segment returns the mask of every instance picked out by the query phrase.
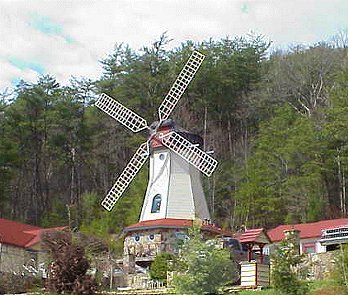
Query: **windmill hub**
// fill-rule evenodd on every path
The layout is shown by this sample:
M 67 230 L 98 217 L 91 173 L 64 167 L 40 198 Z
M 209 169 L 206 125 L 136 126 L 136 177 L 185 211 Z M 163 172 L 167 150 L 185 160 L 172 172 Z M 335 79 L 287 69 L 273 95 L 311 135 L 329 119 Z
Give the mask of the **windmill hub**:
M 167 119 L 162 122 L 158 121 L 154 121 L 149 127 L 149 135 L 151 140 L 151 136 L 155 136 L 153 135 L 160 132 L 171 130 L 174 131 L 176 128 L 174 120 L 170 119 Z

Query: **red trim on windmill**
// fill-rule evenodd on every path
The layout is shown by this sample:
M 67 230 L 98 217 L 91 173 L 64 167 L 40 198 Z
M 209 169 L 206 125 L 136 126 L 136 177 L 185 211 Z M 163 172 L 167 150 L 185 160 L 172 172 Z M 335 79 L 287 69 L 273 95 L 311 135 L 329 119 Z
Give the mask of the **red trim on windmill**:
M 144 230 L 159 228 L 182 228 L 187 229 L 193 226 L 193 220 L 183 219 L 163 218 L 165 219 L 146 220 L 129 226 L 124 229 L 125 232 Z M 201 225 L 201 229 L 204 230 L 218 234 L 222 234 L 222 229 L 213 224 L 204 223 Z
M 167 134 L 172 131 L 174 130 L 174 126 L 161 126 L 157 131 L 156 135 L 151 139 L 150 143 L 150 147 L 153 149 L 161 147 L 165 147 L 164 146 L 161 139 L 160 140 L 160 136 Z

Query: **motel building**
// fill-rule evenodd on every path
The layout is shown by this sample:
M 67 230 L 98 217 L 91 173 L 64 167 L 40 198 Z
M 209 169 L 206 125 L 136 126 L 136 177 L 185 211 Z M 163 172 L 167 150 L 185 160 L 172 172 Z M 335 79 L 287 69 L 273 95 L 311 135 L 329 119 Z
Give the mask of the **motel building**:
M 294 231 L 298 233 L 298 241 L 300 254 L 315 254 L 333 251 L 339 248 L 340 244 L 344 244 L 348 242 L 348 218 L 339 218 L 341 219 L 324 220 L 316 222 L 300 224 L 282 225 L 267 231 L 267 233 L 272 243 L 264 246 L 264 254 L 268 255 L 271 254 L 273 248 L 281 242 L 285 237 L 286 232 L 290 231 Z

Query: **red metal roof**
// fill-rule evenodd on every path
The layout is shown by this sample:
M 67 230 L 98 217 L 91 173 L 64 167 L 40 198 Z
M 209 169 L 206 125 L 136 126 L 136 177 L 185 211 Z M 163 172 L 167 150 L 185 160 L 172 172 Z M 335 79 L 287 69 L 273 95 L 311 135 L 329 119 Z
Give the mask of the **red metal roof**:
M 247 229 L 245 232 L 241 233 L 237 236 L 238 240 L 242 243 L 264 244 L 266 244 L 270 243 L 270 239 L 267 234 L 263 228 L 258 228 L 260 229 Z
M 192 227 L 193 222 L 192 220 L 184 219 L 178 219 L 166 218 L 164 219 L 160 219 L 143 221 L 129 226 L 124 229 L 125 232 L 140 230 L 143 230 L 159 228 L 187 228 Z M 205 230 L 216 233 L 221 233 L 221 229 L 213 224 L 206 224 L 202 223 L 202 229 Z
M 29 248 L 34 245 L 40 242 L 41 240 L 42 234 L 48 232 L 60 231 L 65 229 L 68 227 L 57 227 L 53 228 L 41 228 L 36 230 L 26 231 L 24 232 L 26 233 L 34 235 L 34 238 L 28 242 L 25 246 L 27 248 Z
M 0 244 L 6 244 L 23 248 L 29 248 L 41 240 L 41 235 L 43 232 L 63 229 L 63 227 L 46 229 L 31 225 L 0 218 Z
M 321 237 L 321 231 L 327 229 L 341 226 L 348 223 L 348 218 L 342 218 L 340 219 L 325 220 L 311 223 L 298 224 L 288 225 L 281 225 L 275 228 L 268 231 L 267 233 L 270 238 L 272 242 L 276 242 L 280 241 L 284 239 L 284 231 L 288 230 L 295 229 L 300 231 L 300 239 L 311 238 L 316 238 Z
M 40 227 L 34 226 L 13 221 L 5 219 L 0 219 L 0 243 L 7 244 L 15 246 L 24 248 L 31 240 L 35 238 L 35 235 L 28 232 L 41 229 Z

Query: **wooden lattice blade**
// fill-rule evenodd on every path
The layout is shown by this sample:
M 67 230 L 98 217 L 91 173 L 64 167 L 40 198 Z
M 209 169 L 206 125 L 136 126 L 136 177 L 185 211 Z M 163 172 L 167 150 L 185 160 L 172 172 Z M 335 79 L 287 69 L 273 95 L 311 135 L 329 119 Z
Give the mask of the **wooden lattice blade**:
M 167 147 L 187 161 L 203 173 L 208 176 L 212 174 L 216 167 L 218 163 L 216 160 L 195 145 L 193 144 L 182 136 L 177 133 L 173 131 L 163 135 L 161 138 L 162 143 Z
M 145 142 L 139 147 L 120 175 L 111 189 L 103 200 L 101 204 L 106 210 L 111 211 L 114 206 L 140 169 L 146 161 L 149 155 L 149 149 L 148 142 Z
M 173 110 L 189 84 L 193 78 L 195 74 L 199 68 L 205 57 L 204 55 L 197 51 L 194 51 L 191 55 L 188 61 L 182 70 L 179 74 L 173 85 L 169 91 L 167 95 L 162 102 L 158 110 L 159 118 L 161 122 L 169 118 L 170 115 Z
M 137 132 L 142 130 L 148 128 L 148 125 L 146 120 L 114 99 L 107 95 L 102 93 L 96 102 L 95 105 L 100 109 L 119 122 L 132 131 Z

